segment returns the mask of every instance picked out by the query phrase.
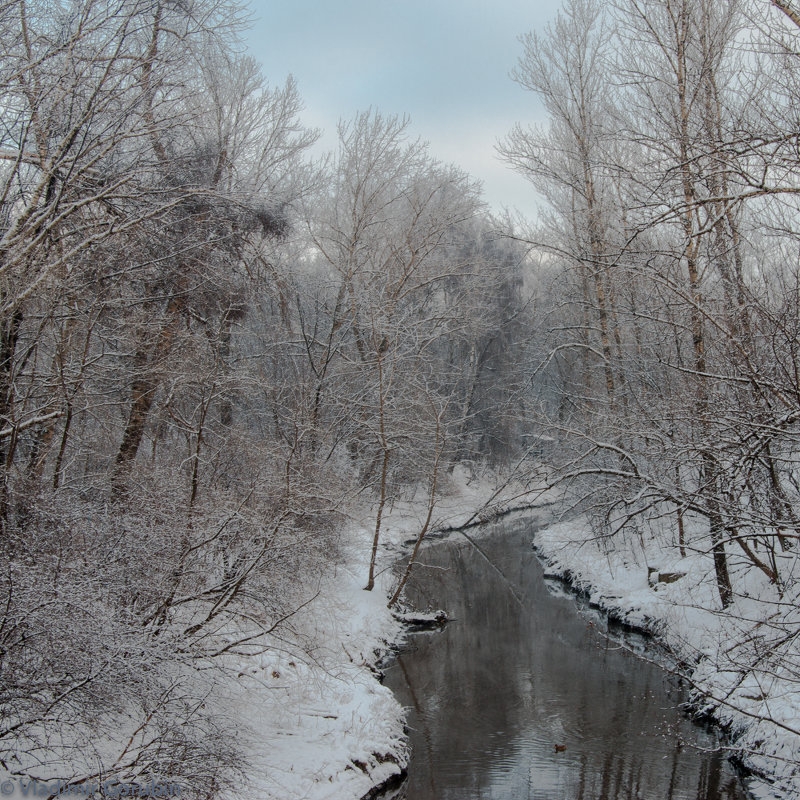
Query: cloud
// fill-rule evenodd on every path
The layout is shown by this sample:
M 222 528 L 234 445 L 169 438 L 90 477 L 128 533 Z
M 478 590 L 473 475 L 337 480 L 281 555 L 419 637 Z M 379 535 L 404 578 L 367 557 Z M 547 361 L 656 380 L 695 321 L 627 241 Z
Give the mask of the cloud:
M 385 114 L 411 114 L 414 133 L 431 142 L 431 153 L 442 160 L 455 162 L 484 182 L 489 202 L 497 204 L 503 196 L 524 198 L 524 182 L 495 159 L 495 141 L 507 133 L 515 121 L 527 122 L 542 115 L 540 107 L 508 78 L 521 49 L 516 37 L 530 29 L 542 27 L 559 6 L 558 0 L 531 3 L 527 0 L 415 0 L 392 2 L 385 0 L 295 0 L 290 4 L 274 4 L 258 19 L 248 41 L 249 51 L 264 64 L 266 75 L 278 83 L 290 72 L 294 75 L 306 105 L 305 120 L 326 130 L 325 144 L 333 146 L 337 121 L 372 106 Z

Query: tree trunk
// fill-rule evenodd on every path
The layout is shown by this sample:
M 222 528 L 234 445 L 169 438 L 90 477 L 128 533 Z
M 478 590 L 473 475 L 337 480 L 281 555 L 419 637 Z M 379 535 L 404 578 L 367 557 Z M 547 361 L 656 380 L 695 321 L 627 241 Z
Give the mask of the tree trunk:
M 364 589 L 371 591 L 374 587 L 375 568 L 381 530 L 382 518 L 387 496 L 387 482 L 390 451 L 386 435 L 385 404 L 386 399 L 384 385 L 384 377 L 382 357 L 379 353 L 377 358 L 379 399 L 379 434 L 382 451 L 382 461 L 378 507 L 376 515 L 376 524 L 373 539 L 369 568 L 368 581 Z
M 13 399 L 14 393 L 13 382 L 16 347 L 23 318 L 22 310 L 17 310 L 4 320 L 0 332 L 0 426 L 13 425 Z M 7 520 L 9 497 L 8 473 L 13 461 L 16 437 L 12 434 L 6 445 L 0 444 L 0 498 L 0 531 L 4 528 Z
M 142 341 L 134 357 L 135 375 L 131 388 L 132 398 L 127 421 L 112 473 L 112 488 L 117 495 L 125 492 L 129 467 L 136 457 L 142 440 L 148 416 L 160 382 L 155 371 L 157 366 L 170 352 L 180 317 L 181 302 L 174 298 L 169 301 L 166 311 L 167 318 L 159 333 L 154 347 L 149 356 Z

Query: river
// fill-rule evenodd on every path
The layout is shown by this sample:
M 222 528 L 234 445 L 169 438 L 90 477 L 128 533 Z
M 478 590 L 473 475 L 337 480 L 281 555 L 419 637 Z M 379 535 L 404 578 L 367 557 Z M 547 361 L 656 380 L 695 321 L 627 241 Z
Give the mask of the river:
M 645 652 L 649 645 L 641 635 L 612 630 L 609 638 L 605 618 L 584 606 L 559 583 L 546 579 L 531 545 L 535 525 L 529 521 L 495 525 L 483 530 L 433 543 L 424 549 L 406 594 L 416 608 L 445 608 L 452 619 L 441 632 L 412 634 L 402 652 L 387 669 L 385 682 L 407 708 L 412 754 L 406 783 L 386 798 L 417 800 L 746 800 L 739 776 L 719 749 L 715 735 L 690 721 L 680 707 L 687 695 L 675 678 L 654 664 L 636 657 L 631 651 Z

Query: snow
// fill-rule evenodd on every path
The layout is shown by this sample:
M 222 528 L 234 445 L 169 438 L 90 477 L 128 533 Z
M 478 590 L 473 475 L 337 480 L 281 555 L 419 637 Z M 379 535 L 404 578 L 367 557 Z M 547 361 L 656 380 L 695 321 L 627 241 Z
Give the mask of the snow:
M 652 632 L 688 674 L 701 710 L 727 729 L 733 750 L 753 775 L 747 786 L 758 800 L 800 797 L 800 734 L 800 693 L 796 665 L 800 656 L 796 641 L 800 618 L 796 598 L 780 597 L 763 575 L 729 553 L 733 584 L 740 590 L 732 606 L 722 612 L 715 586 L 712 555 L 700 549 L 681 557 L 677 547 L 664 544 L 666 537 L 650 530 L 624 541 L 594 537 L 587 517 L 579 517 L 536 532 L 533 543 L 545 563 L 547 574 L 567 580 L 596 606 L 623 623 Z M 658 581 L 666 573 L 670 582 Z M 782 658 L 776 657 L 779 644 Z
M 228 800 L 254 796 L 267 800 L 359 800 L 375 786 L 404 771 L 409 755 L 404 733 L 404 710 L 380 680 L 380 660 L 400 643 L 412 623 L 436 618 L 436 609 L 387 609 L 397 579 L 392 567 L 406 559 L 427 514 L 427 494 L 423 488 L 385 508 L 374 591 L 365 591 L 376 509 L 367 502 L 351 509 L 336 557 L 322 570 L 309 602 L 267 640 L 261 655 L 230 656 L 215 677 L 205 676 L 215 686 L 207 697 L 223 727 L 232 730 L 247 759 L 239 788 L 222 791 Z M 750 790 L 758 800 L 800 796 L 800 736 L 771 722 L 755 719 L 766 715 L 789 728 L 800 729 L 800 671 L 788 668 L 800 662 L 794 634 L 781 644 L 783 660 L 765 657 L 786 630 L 771 623 L 779 604 L 765 577 L 731 558 L 732 578 L 741 591 L 732 609 L 720 612 L 711 555 L 698 547 L 682 557 L 663 529 L 596 539 L 585 517 L 576 517 L 536 532 L 535 543 L 549 575 L 567 579 L 595 605 L 627 624 L 653 632 L 688 670 L 703 698 L 701 707 L 729 729 L 733 744 L 749 768 L 769 778 L 751 781 Z M 444 477 L 428 539 L 444 536 L 452 529 L 520 509 L 562 503 L 561 494 L 530 489 L 530 481 L 509 481 L 488 471 L 478 474 L 460 466 Z M 787 595 L 779 608 L 788 631 L 800 631 L 800 603 Z M 687 518 L 687 540 L 703 540 Z M 798 567 L 792 554 L 781 571 L 788 575 Z
M 242 659 L 237 680 L 226 687 L 221 702 L 225 713 L 238 719 L 248 749 L 247 794 L 268 800 L 356 800 L 404 768 L 409 758 L 404 733 L 404 711 L 388 689 L 381 685 L 376 667 L 382 655 L 401 642 L 408 625 L 436 614 L 392 612 L 386 607 L 396 580 L 391 567 L 409 553 L 408 541 L 416 538 L 427 512 L 427 495 L 422 487 L 414 495 L 396 502 L 384 512 L 375 589 L 364 591 L 374 528 L 374 508 L 367 504 L 351 511 L 351 524 L 343 533 L 342 559 L 321 580 L 318 596 L 292 619 L 293 643 L 275 639 L 264 654 Z M 448 476 L 437 504 L 432 530 L 465 524 L 488 502 L 488 515 L 531 502 L 539 495 L 516 482 L 505 480 L 488 471 L 476 476 L 464 467 L 458 467 Z M 305 652 L 299 652 L 296 642 L 307 642 Z
M 390 691 L 380 684 L 375 665 L 382 654 L 402 637 L 402 627 L 386 606 L 390 582 L 388 573 L 379 577 L 373 592 L 363 590 L 367 575 L 368 537 L 362 528 L 347 530 L 343 565 L 338 563 L 322 581 L 317 598 L 292 620 L 294 642 L 275 640 L 264 654 L 242 660 L 242 673 L 226 697 L 227 714 L 235 714 L 248 734 L 248 793 L 269 800 L 325 800 L 329 798 L 360 798 L 372 787 L 404 769 L 408 756 L 403 733 L 404 713 Z M 306 642 L 304 653 L 296 643 Z

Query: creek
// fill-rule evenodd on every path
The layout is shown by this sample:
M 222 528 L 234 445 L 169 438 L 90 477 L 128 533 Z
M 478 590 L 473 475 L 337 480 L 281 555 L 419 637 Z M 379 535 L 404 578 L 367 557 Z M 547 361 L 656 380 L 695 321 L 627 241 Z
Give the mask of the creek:
M 641 657 L 654 647 L 644 636 L 614 626 L 556 581 L 547 579 L 532 546 L 537 521 L 525 520 L 487 526 L 425 546 L 405 594 L 415 608 L 444 608 L 452 619 L 442 631 L 412 634 L 395 661 L 387 667 L 385 683 L 409 710 L 408 723 L 412 754 L 406 782 L 383 798 L 417 800 L 747 800 L 740 777 L 728 761 L 714 732 L 692 722 L 683 709 L 688 693 L 669 672 Z M 550 516 L 543 512 L 538 527 L 546 525 Z

